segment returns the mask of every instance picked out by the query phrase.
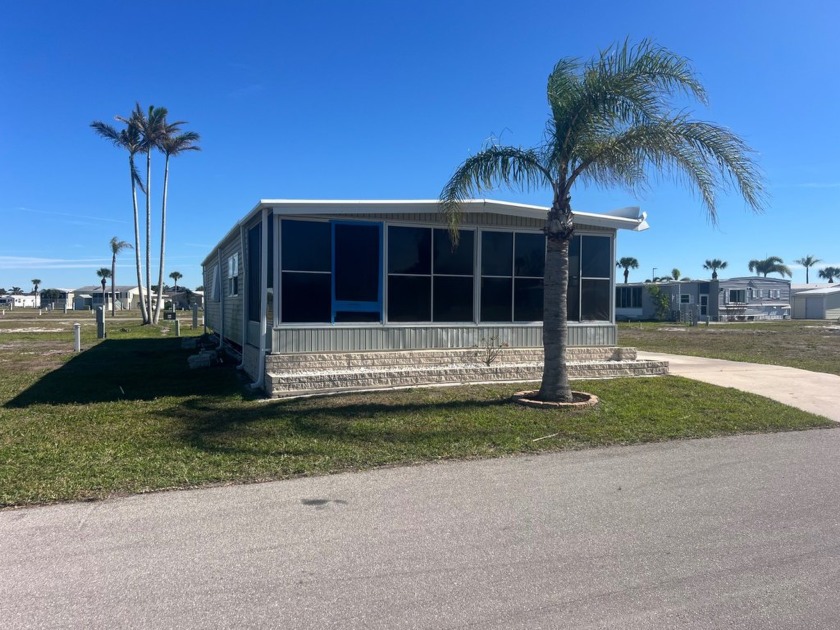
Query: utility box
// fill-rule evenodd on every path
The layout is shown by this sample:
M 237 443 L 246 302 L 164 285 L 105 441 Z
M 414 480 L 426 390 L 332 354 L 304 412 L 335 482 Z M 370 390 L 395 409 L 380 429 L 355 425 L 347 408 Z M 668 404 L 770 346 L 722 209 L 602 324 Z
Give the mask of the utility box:
M 169 311 L 164 311 L 163 316 L 164 316 L 164 320 L 175 320 L 177 319 L 177 315 L 175 312 Z

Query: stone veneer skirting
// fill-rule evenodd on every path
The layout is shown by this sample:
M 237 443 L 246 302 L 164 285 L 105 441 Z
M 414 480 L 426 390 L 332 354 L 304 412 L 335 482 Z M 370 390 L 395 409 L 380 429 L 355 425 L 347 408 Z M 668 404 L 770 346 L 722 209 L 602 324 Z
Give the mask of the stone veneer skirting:
M 487 349 L 469 349 L 295 354 L 270 354 L 266 356 L 266 391 L 273 397 L 285 397 L 319 393 L 456 383 L 537 381 L 541 379 L 543 363 L 542 348 L 505 348 L 487 365 L 488 353 Z M 577 347 L 568 349 L 567 357 L 571 379 L 588 379 L 663 375 L 668 373 L 668 362 L 637 360 L 635 349 L 612 347 Z

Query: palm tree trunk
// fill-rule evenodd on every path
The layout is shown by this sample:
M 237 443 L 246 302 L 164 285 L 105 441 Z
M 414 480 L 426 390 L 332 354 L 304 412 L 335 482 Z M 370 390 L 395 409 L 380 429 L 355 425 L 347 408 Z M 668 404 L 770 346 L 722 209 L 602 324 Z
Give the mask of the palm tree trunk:
M 112 301 L 111 306 L 112 318 L 115 317 L 115 269 L 116 253 L 113 253 L 112 257 L 111 278 L 111 299 Z
M 149 315 L 145 304 L 143 286 L 139 223 L 139 212 L 136 189 L 136 183 L 134 177 L 135 168 L 134 166 L 133 157 L 130 158 L 134 221 L 135 250 L 136 268 L 136 272 L 138 287 L 138 297 L 140 304 L 141 316 L 143 324 L 149 324 Z
M 157 303 L 155 309 L 154 319 L 156 323 L 159 319 L 163 297 L 164 264 L 165 254 L 166 218 L 169 166 L 169 156 L 167 153 L 165 161 L 165 165 L 162 200 L 161 221 L 160 256 L 159 269 L 159 277 L 157 297 Z M 177 290 L 177 282 L 176 284 L 176 292 Z
M 157 318 L 152 316 L 153 311 L 152 306 L 151 273 L 150 265 L 151 249 L 151 180 L 151 147 L 147 152 L 147 168 L 146 191 L 146 238 L 145 249 L 146 267 L 145 271 L 148 296 L 148 313 L 152 324 L 157 324 Z
M 568 344 L 567 307 L 567 300 L 569 273 L 569 248 L 570 242 L 568 238 L 548 238 L 544 276 L 544 302 L 543 325 L 544 367 L 542 380 L 538 396 L 540 400 L 558 402 L 572 402 L 572 394 L 569 382 L 566 358 L 566 349 Z

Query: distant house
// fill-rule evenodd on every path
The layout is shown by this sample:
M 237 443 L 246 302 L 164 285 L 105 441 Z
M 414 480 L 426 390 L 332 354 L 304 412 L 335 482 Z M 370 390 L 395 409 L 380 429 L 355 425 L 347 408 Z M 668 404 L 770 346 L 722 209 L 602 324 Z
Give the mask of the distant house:
M 822 287 L 796 291 L 792 299 L 792 314 L 795 319 L 825 319 L 836 320 L 840 319 L 840 285 L 828 284 Z
M 104 293 L 101 285 L 89 285 L 77 289 L 73 292 L 73 308 L 81 310 L 94 309 L 104 305 L 106 309 L 111 309 L 111 288 L 107 287 Z M 115 306 L 117 310 L 125 310 L 140 306 L 137 300 L 139 292 L 138 286 L 126 285 L 116 285 L 115 290 Z
M 41 290 L 41 305 L 45 308 L 50 308 L 59 310 L 68 309 L 74 309 L 74 304 L 75 294 L 73 290 L 64 288 Z
M 791 311 L 790 296 L 790 281 L 785 279 L 751 276 L 734 278 L 698 281 L 616 284 L 616 318 L 628 320 L 643 320 L 656 318 L 656 306 L 648 288 L 655 286 L 666 295 L 668 303 L 667 318 L 673 320 L 693 318 L 700 321 L 746 321 L 790 318 Z
M 8 294 L 0 297 L 0 306 L 7 308 L 37 308 L 40 302 L 38 295 Z

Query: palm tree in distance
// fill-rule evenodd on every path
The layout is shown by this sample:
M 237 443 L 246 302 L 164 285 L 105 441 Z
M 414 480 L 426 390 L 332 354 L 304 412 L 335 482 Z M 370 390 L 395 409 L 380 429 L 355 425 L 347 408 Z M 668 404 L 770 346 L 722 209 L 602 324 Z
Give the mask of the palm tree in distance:
M 20 287 L 14 286 L 12 287 L 11 287 L 10 291 L 12 295 L 23 295 L 23 291 Z
M 161 217 L 161 231 L 158 287 L 157 300 L 153 321 L 158 321 L 163 300 L 162 293 L 165 256 L 166 217 L 169 175 L 169 162 L 171 158 L 187 151 L 197 151 L 201 148 L 196 144 L 200 138 L 199 134 L 194 132 L 179 133 L 181 125 L 186 124 L 182 121 L 169 124 L 165 124 L 163 132 L 158 141 L 158 148 L 164 153 L 165 161 Z
M 717 270 L 721 269 L 725 269 L 728 265 L 728 263 L 719 259 L 707 259 L 703 266 L 704 269 L 712 271 L 712 280 L 716 280 L 718 277 Z
M 678 268 L 673 268 L 671 274 L 671 278 L 672 276 L 673 280 L 678 281 L 680 280 L 682 274 Z
M 783 259 L 777 256 L 771 256 L 765 259 L 749 261 L 748 267 L 750 272 L 755 272 L 757 276 L 762 274 L 766 278 L 771 273 L 779 273 L 782 277 L 786 276 L 791 277 L 792 273 L 788 267 L 784 263 Z
M 31 282 L 33 285 L 33 296 L 35 296 L 35 307 L 40 306 L 40 302 L 37 296 L 39 287 L 41 283 L 41 280 L 36 278 L 31 280 Z
M 821 278 L 826 279 L 830 283 L 834 283 L 834 278 L 840 278 L 840 267 L 833 267 L 829 266 L 819 270 L 818 275 Z
M 129 119 L 121 119 L 129 126 L 133 125 L 139 130 L 142 141 L 140 151 L 146 154 L 146 166 L 145 195 L 146 201 L 145 266 L 146 286 L 151 287 L 151 154 L 158 146 L 165 133 L 166 125 L 165 119 L 168 112 L 165 108 L 149 106 L 147 115 L 143 111 L 138 102 Z M 147 297 L 147 306 L 150 322 L 156 325 L 159 312 L 156 308 L 153 315 L 151 292 L 151 288 Z
M 177 283 L 183 276 L 180 272 L 176 271 L 171 272 L 169 276 L 174 282 L 174 292 L 178 292 L 178 287 Z
M 621 257 L 617 263 L 615 267 L 624 269 L 623 276 L 624 274 L 624 284 L 628 283 L 630 269 L 636 269 L 639 267 L 639 263 L 637 259 L 633 257 Z
M 801 265 L 805 268 L 806 272 L 806 284 L 810 283 L 809 282 L 809 268 L 823 261 L 819 259 L 812 255 L 808 255 L 800 259 L 796 260 L 795 259 L 795 263 Z
M 132 247 L 130 243 L 117 239 L 119 238 L 115 236 L 110 239 L 109 243 L 112 253 L 112 261 L 110 277 L 111 279 L 111 307 L 112 317 L 115 317 L 115 311 L 116 295 L 115 290 L 116 262 L 116 258 L 119 253 L 125 249 L 131 249 Z
M 101 267 L 96 273 L 100 280 L 102 288 L 102 303 L 104 308 L 106 306 L 105 295 L 107 279 L 111 277 L 111 272 L 109 268 Z
M 150 323 L 150 314 L 147 309 L 144 297 L 143 278 L 141 255 L 139 213 L 137 197 L 137 190 L 138 186 L 145 194 L 145 189 L 138 173 L 135 162 L 135 155 L 142 149 L 142 139 L 140 129 L 129 119 L 117 116 L 117 120 L 126 124 L 125 128 L 118 131 L 112 126 L 100 121 L 94 121 L 91 126 L 97 134 L 113 143 L 116 147 L 128 150 L 131 179 L 131 185 L 134 223 L 135 259 L 138 288 L 138 296 L 140 303 L 141 317 L 144 324 Z
M 720 187 L 736 189 L 754 211 L 762 209 L 763 187 L 749 148 L 739 137 L 723 127 L 689 119 L 683 108 L 684 97 L 693 97 L 705 104 L 707 95 L 687 60 L 646 40 L 633 47 L 626 41 L 603 52 L 586 63 L 572 57 L 558 61 L 548 78 L 547 95 L 551 111 L 542 146 L 530 149 L 494 145 L 465 160 L 441 191 L 442 210 L 447 217 L 453 242 L 457 242 L 463 201 L 499 184 L 522 189 L 548 188 L 553 199 L 543 229 L 547 239 L 544 279 L 543 314 L 544 370 L 538 398 L 545 401 L 572 401 L 565 354 L 568 342 L 567 299 L 569 273 L 569 245 L 575 231 L 571 195 L 574 184 L 620 185 L 632 190 L 645 187 L 649 173 L 662 173 L 690 183 L 702 199 L 712 223 L 716 222 L 716 192 Z

